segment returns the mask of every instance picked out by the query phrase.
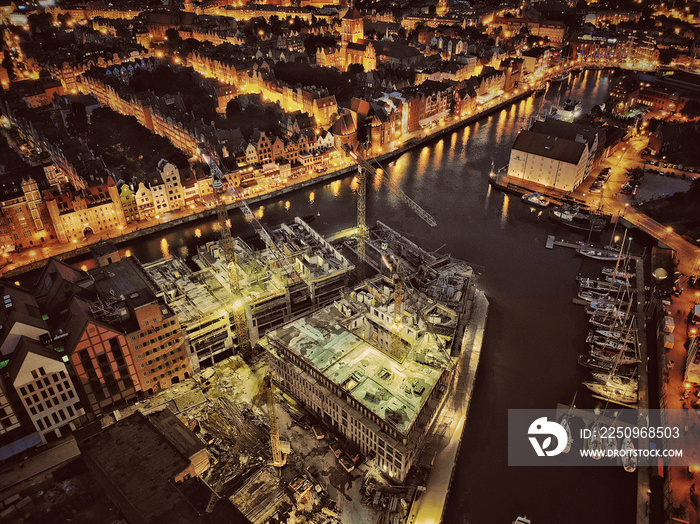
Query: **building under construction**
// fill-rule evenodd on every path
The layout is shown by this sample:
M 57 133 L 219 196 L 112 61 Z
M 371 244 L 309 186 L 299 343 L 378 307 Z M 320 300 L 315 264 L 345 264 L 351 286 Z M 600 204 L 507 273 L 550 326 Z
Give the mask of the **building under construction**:
M 332 302 L 348 284 L 354 265 L 303 220 L 297 217 L 293 223 L 282 225 L 273 235 L 275 241 L 301 278 L 301 282 L 290 281 L 275 254 L 268 249 L 256 251 L 239 238 L 233 240 L 236 257 L 236 269 L 240 292 L 232 293 L 228 278 L 229 271 L 219 242 L 212 242 L 200 247 L 194 261 L 198 268 L 195 272 L 179 259 L 165 259 L 146 265 L 147 270 L 161 289 L 163 298 L 177 313 L 199 367 L 207 367 L 232 355 L 237 344 L 233 307 L 239 307 L 245 311 L 245 319 L 251 344 L 255 344 L 261 334 L 274 327 Z
M 369 457 L 374 456 L 377 464 L 387 475 L 403 481 L 426 443 L 434 423 L 454 385 L 454 371 L 462 355 L 464 330 L 468 323 L 475 294 L 479 293 L 474 284 L 474 273 L 470 266 L 447 255 L 436 256 L 423 250 L 380 222 L 369 234 L 366 244 L 367 263 L 383 272 L 362 283 L 344 297 L 338 296 L 332 304 L 270 331 L 257 344 L 269 354 L 275 382 L 327 425 Z

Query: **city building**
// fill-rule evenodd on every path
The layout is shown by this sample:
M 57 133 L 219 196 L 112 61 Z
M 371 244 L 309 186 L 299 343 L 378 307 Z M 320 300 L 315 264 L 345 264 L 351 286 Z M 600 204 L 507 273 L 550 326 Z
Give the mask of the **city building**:
M 123 228 L 127 223 L 121 203 L 120 193 L 114 180 L 111 176 L 101 177 L 92 176 L 86 188 L 63 191 L 55 189 L 45 190 L 43 197 L 53 224 L 59 243 L 75 242 L 87 235 Z
M 544 122 L 536 122 L 531 129 L 521 131 L 512 147 L 507 173 L 509 177 L 518 178 L 565 191 L 573 191 L 590 173 L 597 154 L 598 139 L 597 132 L 583 128 L 576 124 L 548 119 Z
M 39 433 L 43 443 L 64 436 L 76 429 L 75 421 L 85 414 L 62 354 L 46 347 L 40 342 L 27 337 L 22 337 L 12 355 L 9 371 L 12 384 L 19 397 L 35 428 Z
M 147 395 L 188 378 L 192 373 L 189 356 L 178 318 L 166 304 L 156 296 L 157 286 L 134 257 L 121 258 L 113 244 L 105 243 L 94 246 L 92 252 L 98 267 L 88 272 L 77 270 L 52 258 L 41 273 L 36 290 L 36 301 L 49 326 L 46 344 L 54 350 L 65 355 L 89 421 L 125 404 L 140 395 Z
M 226 521 L 221 519 L 228 513 L 229 519 L 233 508 L 226 500 L 218 504 L 213 515 L 204 511 L 211 490 L 197 477 L 207 470 L 209 461 L 205 444 L 168 410 L 145 415 L 138 412 L 104 428 L 87 428 L 77 433 L 77 440 L 81 455 L 92 477 L 104 490 L 109 498 L 130 522 L 141 524 L 160 522 L 189 522 L 196 524 Z
M 363 283 L 347 296 L 324 308 L 270 331 L 257 343 L 270 356 L 275 382 L 352 446 L 370 458 L 387 475 L 403 482 L 430 435 L 430 428 L 453 386 L 454 366 L 461 354 L 462 341 L 457 338 L 458 328 L 468 318 L 469 304 L 475 293 L 471 268 L 461 262 L 428 254 L 384 225 L 378 224 L 369 241 L 368 252 L 371 258 L 383 258 L 401 269 L 401 275 L 392 277 L 381 275 Z M 410 281 L 418 267 L 427 272 L 421 280 L 422 286 L 411 290 L 408 297 L 397 298 L 396 279 Z

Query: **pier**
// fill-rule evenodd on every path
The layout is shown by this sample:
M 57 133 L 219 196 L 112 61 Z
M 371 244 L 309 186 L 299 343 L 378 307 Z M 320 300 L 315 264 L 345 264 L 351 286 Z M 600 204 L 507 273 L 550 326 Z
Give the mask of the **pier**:
M 636 281 L 636 316 L 638 325 L 637 336 L 640 358 L 638 384 L 638 398 L 637 409 L 644 410 L 649 408 L 648 345 L 646 333 L 646 315 L 645 311 L 646 303 L 644 283 L 644 258 L 640 256 L 630 255 L 631 259 L 635 261 Z M 637 468 L 637 509 L 636 524 L 649 524 L 649 497 L 651 473 L 651 467 L 646 466 Z M 555 246 L 573 249 L 581 248 L 579 244 L 568 242 L 564 240 L 556 240 L 551 243 Z M 638 438 L 638 449 L 648 449 L 649 443 L 648 438 Z M 564 410 L 561 414 L 565 413 L 570 407 L 559 404 L 557 408 L 557 416 L 560 417 L 560 410 Z M 601 248 L 595 250 L 615 255 L 618 251 L 612 251 Z M 613 402 L 601 397 L 595 397 L 606 401 Z M 549 238 L 546 247 L 550 246 Z
M 425 490 L 420 490 L 411 508 L 406 523 L 411 524 L 441 523 L 454 475 L 470 404 L 473 394 L 486 324 L 489 304 L 483 292 L 477 291 L 471 316 L 462 341 L 462 353 L 456 372 L 454 391 L 435 424 L 437 431 L 423 452 L 424 458 L 431 469 Z

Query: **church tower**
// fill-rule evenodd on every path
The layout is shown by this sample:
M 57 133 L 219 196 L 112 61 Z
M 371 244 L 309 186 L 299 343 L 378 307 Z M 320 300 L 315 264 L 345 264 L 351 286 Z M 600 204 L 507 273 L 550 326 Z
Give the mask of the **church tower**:
M 341 42 L 356 43 L 364 38 L 364 27 L 363 18 L 357 9 L 351 7 L 341 21 Z

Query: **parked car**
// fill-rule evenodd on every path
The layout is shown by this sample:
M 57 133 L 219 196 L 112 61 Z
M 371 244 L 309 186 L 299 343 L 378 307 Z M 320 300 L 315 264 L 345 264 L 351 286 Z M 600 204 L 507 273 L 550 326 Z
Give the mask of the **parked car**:
M 621 188 L 620 192 L 623 194 L 631 194 L 635 188 L 635 186 L 633 186 L 630 184 L 624 184 Z

